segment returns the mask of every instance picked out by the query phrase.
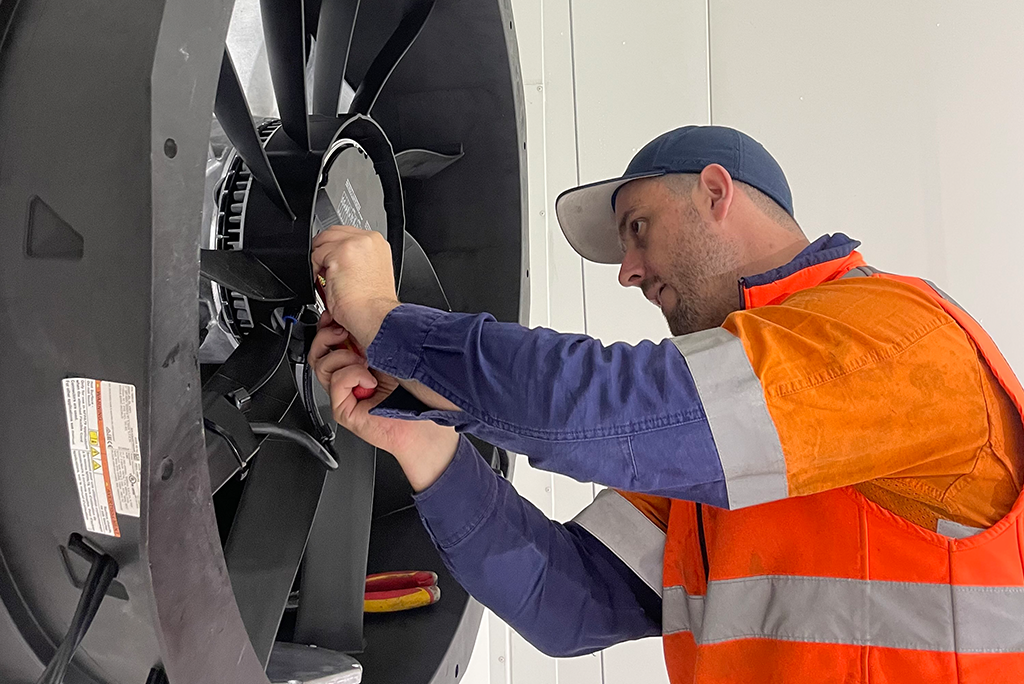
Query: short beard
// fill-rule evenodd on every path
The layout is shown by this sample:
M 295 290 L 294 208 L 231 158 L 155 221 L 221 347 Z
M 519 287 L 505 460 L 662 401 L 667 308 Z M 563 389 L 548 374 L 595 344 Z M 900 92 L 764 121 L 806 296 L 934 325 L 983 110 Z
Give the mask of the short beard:
M 720 326 L 728 315 L 740 308 L 737 281 L 737 256 L 734 248 L 719 237 L 700 217 L 692 204 L 687 212 L 685 229 L 680 232 L 680 238 L 671 248 L 669 263 L 673 270 L 661 281 L 673 289 L 678 297 L 673 309 L 663 311 L 671 333 L 675 336 L 687 334 Z M 645 282 L 644 291 L 649 290 Z

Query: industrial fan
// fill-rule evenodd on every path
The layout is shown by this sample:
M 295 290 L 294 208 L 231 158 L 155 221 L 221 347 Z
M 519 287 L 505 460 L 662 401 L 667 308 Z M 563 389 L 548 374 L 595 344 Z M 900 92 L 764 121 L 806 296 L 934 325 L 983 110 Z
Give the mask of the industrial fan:
M 277 112 L 255 118 L 224 38 L 232 4 L 195 0 L 83 2 L 79 0 L 0 0 L 0 248 L 0 382 L 0 422 L 7 436 L 0 457 L 0 680 L 7 682 L 240 682 L 297 681 L 454 682 L 467 662 L 481 612 L 445 570 L 411 507 L 410 489 L 393 460 L 333 425 L 328 399 L 303 360 L 320 311 L 309 263 L 309 242 L 317 232 L 339 222 L 380 232 L 390 242 L 400 300 L 445 309 L 491 312 L 504 321 L 525 318 L 525 146 L 514 28 L 507 3 L 463 0 L 259 0 L 265 46 Z M 110 530 L 90 525 L 82 482 L 115 469 L 103 453 L 94 472 L 81 473 L 69 458 L 70 386 L 95 381 L 97 387 L 130 388 L 139 451 L 136 515 L 109 501 Z M 367 571 L 429 569 L 439 573 L 444 600 L 419 613 L 362 617 L 363 582 Z M 508 455 L 477 441 L 498 472 L 508 475 Z

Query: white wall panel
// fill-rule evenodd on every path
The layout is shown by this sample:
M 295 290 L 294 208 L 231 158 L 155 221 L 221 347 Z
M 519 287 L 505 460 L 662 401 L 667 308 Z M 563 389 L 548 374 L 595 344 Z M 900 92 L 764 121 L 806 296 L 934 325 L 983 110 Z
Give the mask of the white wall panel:
M 564 332 L 584 332 L 582 262 L 561 235 L 553 210 L 555 196 L 562 189 L 577 184 L 575 103 L 572 85 L 572 54 L 569 1 L 545 2 L 538 0 L 514 0 L 513 7 L 523 74 L 527 120 L 527 146 L 529 174 L 531 325 L 551 327 Z M 558 660 L 543 655 L 492 615 L 487 616 L 487 646 L 481 636 L 466 678 L 472 684 L 567 684 L 602 681 L 600 656 Z M 530 468 L 525 458 L 517 458 L 515 484 L 517 491 L 554 519 L 567 520 L 593 500 L 592 486 Z
M 554 200 L 562 190 L 578 183 L 578 174 L 575 95 L 573 88 L 573 58 L 571 40 L 570 0 L 545 0 L 542 5 L 543 82 L 529 83 L 526 87 L 542 94 L 544 110 L 541 147 L 534 147 L 545 159 L 544 195 L 543 202 L 535 204 L 531 209 L 533 216 L 542 221 L 545 230 L 546 260 L 544 265 L 548 291 L 549 320 L 534 320 L 533 324 L 548 326 L 563 332 L 584 332 L 582 259 L 575 253 L 561 234 L 554 212 Z
M 1015 1 L 965 2 L 956 0 L 858 1 L 791 0 L 771 3 L 729 0 L 710 0 L 712 103 L 715 123 L 737 126 L 757 137 L 779 158 L 793 185 L 797 217 L 809 235 L 841 231 L 864 241 L 864 256 L 879 268 L 932 278 L 984 323 L 1014 366 L 1024 371 L 1024 319 L 1006 312 L 1024 242 L 1018 199 L 1024 183 L 1024 71 L 1024 4 Z
M 561 191 L 582 182 L 620 173 L 632 155 L 649 139 L 675 126 L 708 121 L 707 38 L 705 0 L 643 2 L 628 7 L 611 1 L 513 0 L 527 108 L 531 254 L 531 323 L 566 332 L 587 332 L 608 341 L 663 337 L 668 332 L 660 313 L 638 293 L 628 292 L 616 284 L 615 270 L 584 263 L 563 238 L 554 215 L 554 200 Z M 624 644 L 599 654 L 570 659 L 553 659 L 543 655 L 491 615 L 464 680 L 472 684 L 622 684 L 667 682 L 659 639 Z M 593 486 L 531 469 L 525 458 L 517 459 L 516 489 L 553 519 L 565 522 L 593 500 Z
M 576 158 L 575 111 L 572 86 L 569 2 L 518 1 L 514 4 L 524 62 L 524 83 L 528 123 L 527 140 L 530 163 L 531 281 L 531 325 L 550 327 L 566 332 L 584 332 L 582 262 L 561 236 L 553 211 L 554 198 L 560 189 L 577 183 Z M 601 681 L 600 657 L 558 660 L 543 655 L 515 633 L 508 634 L 509 680 L 515 684 L 560 684 Z M 592 500 L 592 488 L 563 477 L 531 469 L 525 458 L 518 458 L 515 480 L 516 489 L 551 518 L 562 520 L 570 518 Z M 523 38 L 523 20 L 536 32 Z
M 573 3 L 573 30 L 575 50 L 580 176 L 584 183 L 620 175 L 634 154 L 651 139 L 671 129 L 688 124 L 707 124 L 709 115 L 706 0 L 648 0 L 625 5 L 615 0 L 589 0 Z M 587 333 L 606 342 L 621 340 L 634 343 L 642 339 L 662 340 L 669 332 L 660 311 L 643 297 L 638 288 L 623 289 L 617 282 L 618 267 L 586 263 L 585 270 Z
M 604 680 L 607 684 L 669 684 L 665 663 L 662 640 L 658 638 L 648 638 L 640 640 L 622 643 L 611 647 L 603 652 Z M 578 684 L 585 684 L 582 680 Z
M 668 332 L 660 313 L 636 291 L 618 287 L 615 268 L 582 263 L 561 236 L 552 210 L 556 194 L 573 185 L 618 175 L 636 150 L 652 137 L 681 124 L 710 122 L 738 127 L 760 139 L 783 165 L 793 186 L 797 216 L 809 235 L 842 231 L 865 242 L 863 253 L 878 267 L 933 278 L 982 320 L 1015 365 L 1024 371 L 1024 321 L 1009 308 L 1018 255 L 1024 246 L 1017 201 L 1024 178 L 1024 4 L 1014 1 L 909 0 L 905 2 L 816 0 L 644 0 L 627 4 L 608 0 L 513 0 L 526 92 L 530 186 L 532 324 L 591 334 L 607 342 L 662 338 Z M 621 644 L 595 656 L 559 661 L 543 656 L 491 615 L 464 680 L 473 684 L 622 684 L 667 682 L 659 639 Z M 530 469 L 520 457 L 515 487 L 549 516 L 565 521 L 592 499 L 592 487 Z

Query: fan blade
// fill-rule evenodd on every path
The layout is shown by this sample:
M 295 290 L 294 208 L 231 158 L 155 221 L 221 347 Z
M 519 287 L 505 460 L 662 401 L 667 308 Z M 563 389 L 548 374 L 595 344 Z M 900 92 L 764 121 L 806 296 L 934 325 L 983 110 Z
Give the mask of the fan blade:
M 273 85 L 283 127 L 288 136 L 303 150 L 309 150 L 309 138 L 306 101 L 305 54 L 305 16 L 303 0 L 261 0 L 260 5 L 267 53 Z
M 405 232 L 404 259 L 399 290 L 399 300 L 406 303 L 417 304 L 447 311 L 452 310 L 435 271 L 425 252 L 422 247 L 409 232 Z
M 370 65 L 362 81 L 356 90 L 349 113 L 368 115 L 391 74 L 418 36 L 431 12 L 435 0 L 418 0 L 404 16 L 395 30 Z
M 245 96 L 229 53 L 226 49 L 223 56 L 215 103 L 215 112 L 218 122 L 254 177 L 266 191 L 275 204 L 291 218 L 296 218 L 289 206 L 271 166 L 258 136 Z
M 272 682 L 318 682 L 359 683 L 362 679 L 362 665 L 350 655 L 315 646 L 282 642 L 276 642 L 271 657 L 266 669 L 267 678 Z
M 339 454 L 340 468 L 328 474 L 323 490 L 320 506 L 307 545 L 301 582 L 295 632 L 295 641 L 345 652 L 361 651 L 363 647 L 362 632 L 366 565 L 369 543 L 376 458 L 375 449 L 345 430 L 340 430 L 335 442 L 335 451 Z
M 279 334 L 262 325 L 258 325 L 244 337 L 239 345 L 229 357 L 203 385 L 204 392 L 209 391 L 227 396 L 242 387 L 251 396 L 260 384 L 267 384 L 260 392 L 265 393 L 275 389 L 275 383 L 266 380 L 277 374 L 284 362 L 289 340 L 285 335 Z M 295 392 L 294 381 L 287 372 L 289 380 L 288 394 L 278 398 L 287 406 Z M 262 416 L 250 416 L 250 420 L 265 420 Z M 279 413 L 274 419 L 281 417 Z
M 316 37 L 316 57 L 314 62 L 313 87 L 313 113 L 333 117 L 337 116 L 340 94 L 347 67 L 350 48 L 359 9 L 360 0 L 322 0 Z
M 273 651 L 266 665 L 266 677 L 272 682 L 314 682 L 347 684 L 357 684 L 362 681 L 362 667 L 356 659 L 347 653 L 340 653 L 331 649 L 279 641 L 273 645 Z
M 463 157 L 464 153 L 462 146 L 458 145 L 456 150 L 450 153 L 423 149 L 409 149 L 396 154 L 396 160 L 401 177 L 405 179 L 425 180 L 432 177 Z
M 321 10 L 322 0 L 305 0 L 304 4 L 305 18 L 305 26 L 309 28 L 308 34 L 315 33 L 311 29 L 317 25 Z M 307 38 L 315 37 L 311 35 L 307 35 L 306 54 L 308 59 L 310 44 Z
M 270 437 L 262 445 L 249 470 L 238 508 L 224 550 L 225 560 L 240 614 L 260 662 L 265 665 L 268 661 L 313 522 L 325 480 L 325 469 L 295 443 Z
M 256 257 L 245 250 L 212 250 L 202 249 L 200 256 L 200 273 L 211 280 L 231 290 L 255 300 L 269 302 L 283 302 L 293 299 L 296 295 L 267 267 Z

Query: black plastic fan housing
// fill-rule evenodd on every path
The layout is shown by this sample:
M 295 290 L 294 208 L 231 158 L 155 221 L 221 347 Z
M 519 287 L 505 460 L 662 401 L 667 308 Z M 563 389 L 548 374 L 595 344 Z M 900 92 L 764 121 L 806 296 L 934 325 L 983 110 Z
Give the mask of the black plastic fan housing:
M 525 123 L 513 18 L 508 0 L 261 0 L 265 46 L 277 104 L 275 117 L 254 117 L 224 42 L 233 8 L 231 0 L 0 0 L 0 462 L 0 682 L 18 684 L 49 680 L 88 684 L 239 684 L 312 679 L 312 672 L 347 668 L 368 683 L 456 682 L 467 666 L 482 610 L 448 574 L 411 505 L 411 490 L 395 461 L 332 424 L 325 394 L 310 377 L 303 358 L 318 310 L 308 248 L 314 233 L 336 222 L 358 223 L 389 238 L 402 301 L 525 322 L 527 316 Z M 88 528 L 73 459 L 67 380 L 79 378 L 133 387 L 139 460 L 136 470 L 139 514 L 116 514 L 117 536 Z M 440 602 L 405 614 L 362 615 L 365 574 L 393 570 L 433 570 L 439 574 Z M 498 473 L 509 476 L 509 456 L 477 440 Z M 98 458 L 100 473 L 114 468 Z

